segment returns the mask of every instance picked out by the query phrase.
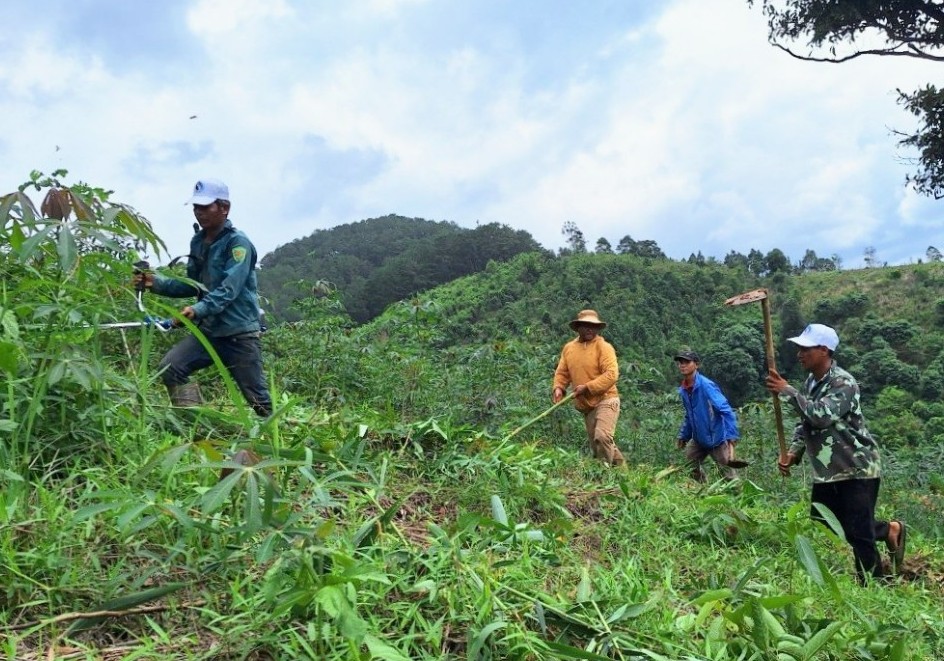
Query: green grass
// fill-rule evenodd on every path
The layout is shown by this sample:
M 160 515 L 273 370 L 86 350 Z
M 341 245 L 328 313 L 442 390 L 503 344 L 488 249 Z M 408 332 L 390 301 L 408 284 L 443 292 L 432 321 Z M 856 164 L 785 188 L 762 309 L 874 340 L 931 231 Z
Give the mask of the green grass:
M 139 316 L 127 283 L 137 249 L 161 255 L 163 246 L 142 217 L 109 201 L 110 192 L 81 184 L 69 188 L 37 171 L 26 187 L 68 192 L 68 214 L 48 219 L 20 192 L 0 197 L 0 366 L 5 378 L 0 405 L 0 655 L 19 661 L 46 659 L 576 659 L 944 659 L 944 558 L 940 437 L 887 448 L 879 515 L 907 519 L 910 551 L 901 575 L 881 585 L 857 586 L 847 545 L 810 519 L 806 468 L 784 481 L 775 472 L 776 439 L 768 400 L 742 406 L 739 456 L 752 462 L 736 483 L 694 484 L 679 467 L 674 440 L 681 413 L 660 362 L 683 335 L 689 343 L 703 337 L 721 311 L 705 306 L 667 337 L 679 309 L 741 283 L 735 272 L 586 256 L 561 262 L 530 259 L 485 270 L 497 279 L 467 279 L 446 288 L 441 303 L 418 299 L 393 306 L 375 325 L 350 329 L 335 293 L 309 302 L 305 322 L 272 330 L 266 337 L 267 367 L 277 412 L 264 424 L 252 416 L 230 378 L 211 369 L 200 375 L 213 405 L 181 412 L 169 407 L 153 368 L 174 334 L 97 332 L 96 322 Z M 617 438 L 631 466 L 611 469 L 582 453 L 582 421 L 569 405 L 549 412 L 549 379 L 556 360 L 563 310 L 579 307 L 596 285 L 589 269 L 598 265 L 614 275 L 593 305 L 616 312 L 634 291 L 640 305 L 623 313 L 623 403 Z M 797 297 L 811 310 L 823 289 L 838 297 L 867 288 L 870 302 L 923 326 L 914 355 L 938 355 L 937 301 L 924 300 L 940 289 L 941 265 L 935 264 L 797 278 Z M 545 267 L 559 288 L 542 291 L 533 280 Z M 939 426 L 934 402 L 924 402 L 928 428 Z M 152 299 L 148 306 L 167 316 L 178 308 Z M 464 292 L 475 298 L 473 308 L 458 304 Z M 236 461 L 250 449 L 262 461 Z M 854 297 L 829 304 L 855 306 Z
M 937 615 L 944 590 L 940 536 L 926 536 L 920 519 L 913 520 L 905 573 L 887 585 L 860 588 L 853 581 L 850 552 L 842 541 L 808 520 L 804 478 L 775 478 L 771 460 L 745 469 L 740 483 L 699 485 L 639 448 L 629 470 L 611 469 L 580 454 L 571 439 L 502 442 L 500 437 L 434 420 L 401 428 L 402 436 L 378 432 L 384 421 L 340 413 L 308 419 L 286 416 L 279 431 L 283 448 L 257 467 L 236 467 L 228 482 L 216 480 L 221 463 L 206 449 L 166 433 L 154 449 L 137 443 L 138 438 L 115 439 L 122 466 L 73 465 L 66 475 L 4 484 L 0 546 L 4 592 L 0 620 L 7 658 L 40 659 L 51 649 L 74 650 L 78 658 L 216 659 L 493 658 L 773 658 L 787 648 L 798 658 L 936 658 L 944 654 L 944 627 Z M 914 497 L 894 474 L 881 500 L 886 515 Z M 926 493 L 927 518 L 940 517 L 941 497 Z M 63 617 L 102 610 L 115 611 L 99 619 Z M 269 471 L 278 487 L 278 496 L 267 487 Z

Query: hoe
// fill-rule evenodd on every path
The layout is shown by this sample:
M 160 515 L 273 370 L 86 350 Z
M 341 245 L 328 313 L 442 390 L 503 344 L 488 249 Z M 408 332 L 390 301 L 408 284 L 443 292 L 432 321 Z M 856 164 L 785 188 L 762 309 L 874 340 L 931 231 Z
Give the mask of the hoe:
M 763 315 L 766 346 L 766 358 L 768 370 L 776 370 L 772 331 L 771 316 L 768 289 L 761 288 L 743 293 L 727 299 L 724 305 L 735 306 L 748 304 L 760 301 Z M 780 462 L 785 463 L 787 451 L 783 425 L 782 412 L 778 395 L 773 394 L 773 407 L 779 446 Z

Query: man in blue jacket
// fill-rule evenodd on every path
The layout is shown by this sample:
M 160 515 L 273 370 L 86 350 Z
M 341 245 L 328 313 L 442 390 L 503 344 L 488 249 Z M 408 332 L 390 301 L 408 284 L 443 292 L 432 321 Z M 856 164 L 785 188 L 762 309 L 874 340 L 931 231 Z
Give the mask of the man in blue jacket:
M 262 364 L 260 315 L 255 268 L 258 254 L 248 237 L 234 227 L 229 219 L 230 197 L 227 185 L 213 178 L 197 181 L 189 202 L 200 228 L 191 241 L 186 275 L 191 282 L 154 273 L 138 274 L 133 281 L 158 294 L 178 298 L 196 296 L 197 302 L 182 307 L 180 314 L 196 324 L 228 370 L 247 401 L 259 416 L 269 416 L 273 411 Z M 209 353 L 194 336 L 189 335 L 170 349 L 160 362 L 161 376 L 174 406 L 191 406 L 203 403 L 198 384 L 189 381 L 190 374 L 214 364 Z
M 677 443 L 679 449 L 685 449 L 686 458 L 692 466 L 692 478 L 703 483 L 707 479 L 702 465 L 709 454 L 717 464 L 726 479 L 736 478 L 736 472 L 728 465 L 734 458 L 734 445 L 740 438 L 736 415 L 729 403 L 717 384 L 699 372 L 700 358 L 696 351 L 684 350 L 674 357 L 683 380 L 678 390 L 685 412 L 685 417 L 678 434 Z

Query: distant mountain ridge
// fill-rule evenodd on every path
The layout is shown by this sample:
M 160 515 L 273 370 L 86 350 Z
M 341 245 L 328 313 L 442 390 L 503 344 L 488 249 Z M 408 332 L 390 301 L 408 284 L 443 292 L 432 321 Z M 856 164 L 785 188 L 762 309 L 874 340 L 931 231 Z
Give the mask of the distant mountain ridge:
M 391 214 L 314 232 L 309 236 L 279 247 L 260 261 L 259 290 L 266 301 L 264 306 L 272 319 L 290 321 L 301 317 L 292 307 L 295 301 L 311 296 L 313 289 L 328 283 L 340 293 L 340 298 L 351 318 L 362 323 L 379 315 L 387 305 L 453 280 L 483 270 L 490 261 L 505 261 L 525 252 L 546 252 L 528 232 L 497 223 L 489 223 L 470 229 L 460 227 L 452 222 L 409 218 Z

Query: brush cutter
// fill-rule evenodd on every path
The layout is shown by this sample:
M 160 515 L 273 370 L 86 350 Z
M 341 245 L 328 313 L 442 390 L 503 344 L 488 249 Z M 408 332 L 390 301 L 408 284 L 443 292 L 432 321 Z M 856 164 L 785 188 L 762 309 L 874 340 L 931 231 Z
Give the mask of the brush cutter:
M 162 332 L 167 332 L 174 328 L 174 319 L 160 319 L 147 316 L 143 321 L 129 322 L 119 322 L 80 326 L 83 328 L 110 329 L 124 329 L 129 328 L 152 327 Z
M 115 322 L 96 324 L 83 324 L 77 328 L 92 328 L 102 330 L 139 328 L 144 327 L 152 327 L 162 332 L 166 332 L 176 327 L 175 319 L 158 318 L 149 315 L 143 303 L 143 295 L 145 287 L 143 280 L 136 287 L 136 305 L 138 310 L 143 316 L 143 321 Z M 142 260 L 133 264 L 135 274 L 143 274 L 149 267 L 149 263 Z M 27 328 L 45 328 L 45 325 L 34 324 L 25 326 Z

